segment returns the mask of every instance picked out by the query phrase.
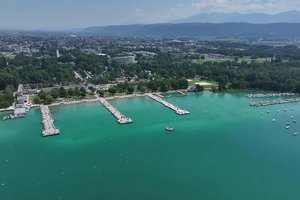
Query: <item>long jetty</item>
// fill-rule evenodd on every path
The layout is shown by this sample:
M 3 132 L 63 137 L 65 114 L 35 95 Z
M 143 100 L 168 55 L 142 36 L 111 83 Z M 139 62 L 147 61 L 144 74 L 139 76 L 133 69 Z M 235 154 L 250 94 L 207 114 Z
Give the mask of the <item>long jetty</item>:
M 257 107 L 264 106 L 276 105 L 280 104 L 284 104 L 293 103 L 300 102 L 300 97 L 298 98 L 293 98 L 285 99 L 270 101 L 265 101 L 253 102 L 249 105 Z
M 44 131 L 43 129 L 42 134 L 44 137 L 58 135 L 60 132 L 60 130 L 55 127 L 54 124 L 54 120 L 53 120 L 48 106 L 41 106 L 42 122 L 44 126 Z
M 266 93 L 264 94 L 251 94 L 245 95 L 245 97 L 250 98 L 261 98 L 276 97 L 291 96 L 295 96 L 298 94 L 292 93 Z
M 186 110 L 181 109 L 174 105 L 170 103 L 169 103 L 161 98 L 155 95 L 151 94 L 147 94 L 147 96 L 151 98 L 165 106 L 173 110 L 179 115 L 185 115 L 190 114 L 190 112 Z
M 126 117 L 121 113 L 107 101 L 105 99 L 99 98 L 100 103 L 112 114 L 117 118 L 117 122 L 122 125 L 126 124 L 133 123 L 133 120 L 129 118 Z

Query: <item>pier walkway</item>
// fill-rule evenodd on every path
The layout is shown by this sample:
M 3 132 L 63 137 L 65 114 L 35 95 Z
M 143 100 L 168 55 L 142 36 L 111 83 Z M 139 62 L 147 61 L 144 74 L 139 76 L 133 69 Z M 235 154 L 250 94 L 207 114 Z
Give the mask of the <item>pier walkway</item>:
M 190 112 L 186 110 L 181 109 L 174 105 L 170 103 L 169 103 L 161 98 L 155 95 L 151 94 L 147 94 L 147 96 L 162 104 L 167 107 L 173 110 L 179 115 L 185 115 L 190 114 Z
M 122 125 L 125 124 L 133 123 L 133 120 L 129 118 L 126 117 L 115 108 L 107 101 L 105 99 L 99 98 L 100 103 L 112 114 L 117 118 L 117 122 Z
M 42 106 L 40 107 L 43 121 L 42 122 L 44 126 L 44 131 L 43 129 L 42 134 L 44 137 L 58 135 L 60 132 L 60 130 L 55 127 L 54 124 L 54 120 L 53 120 L 48 106 Z

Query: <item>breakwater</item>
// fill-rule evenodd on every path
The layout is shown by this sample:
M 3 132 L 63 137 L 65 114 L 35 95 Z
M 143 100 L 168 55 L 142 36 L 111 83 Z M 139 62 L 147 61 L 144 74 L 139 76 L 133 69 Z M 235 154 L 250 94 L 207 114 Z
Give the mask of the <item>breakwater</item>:
M 280 104 L 284 104 L 293 103 L 300 102 L 300 97 L 298 98 L 293 98 L 285 99 L 270 101 L 265 101 L 253 102 L 249 105 L 257 107 L 264 106 L 276 105 Z
M 186 110 L 181 109 L 174 105 L 170 103 L 155 95 L 151 94 L 147 94 L 147 96 L 158 102 L 167 107 L 173 110 L 179 115 L 185 115 L 190 114 L 190 112 Z
M 295 96 L 298 94 L 292 93 L 267 93 L 265 94 L 251 94 L 245 95 L 245 97 L 250 98 L 261 98 L 276 97 L 291 96 Z
M 42 122 L 44 126 L 44 131 L 43 129 L 42 134 L 44 137 L 56 135 L 60 133 L 60 130 L 55 127 L 54 124 L 54 120 L 53 120 L 48 106 L 41 106 Z
M 114 107 L 107 101 L 105 99 L 99 98 L 100 103 L 112 114 L 117 118 L 117 122 L 122 125 L 125 124 L 133 123 L 133 120 L 129 118 L 126 117 Z

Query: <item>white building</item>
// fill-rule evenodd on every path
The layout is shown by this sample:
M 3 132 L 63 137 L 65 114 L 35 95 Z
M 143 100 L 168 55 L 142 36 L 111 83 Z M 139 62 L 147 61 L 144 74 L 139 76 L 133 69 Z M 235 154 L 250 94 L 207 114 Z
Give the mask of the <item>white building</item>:
M 115 57 L 112 59 L 121 64 L 127 64 L 125 65 L 131 64 L 135 64 L 138 62 L 134 59 L 136 59 L 136 56 L 124 56 L 120 57 Z
M 58 49 L 56 51 L 56 57 L 59 58 L 60 57 L 60 53 Z

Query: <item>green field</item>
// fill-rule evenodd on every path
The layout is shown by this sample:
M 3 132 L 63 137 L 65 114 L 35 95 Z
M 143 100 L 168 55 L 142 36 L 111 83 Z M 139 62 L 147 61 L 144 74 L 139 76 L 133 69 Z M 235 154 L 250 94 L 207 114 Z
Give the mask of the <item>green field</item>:
M 199 78 L 195 78 L 193 79 L 189 79 L 188 81 L 190 86 L 194 86 L 198 84 L 196 83 L 202 82 L 200 83 L 205 83 L 208 85 L 203 85 L 204 88 L 207 88 L 218 87 L 218 83 L 213 81 L 203 80 L 202 80 Z

